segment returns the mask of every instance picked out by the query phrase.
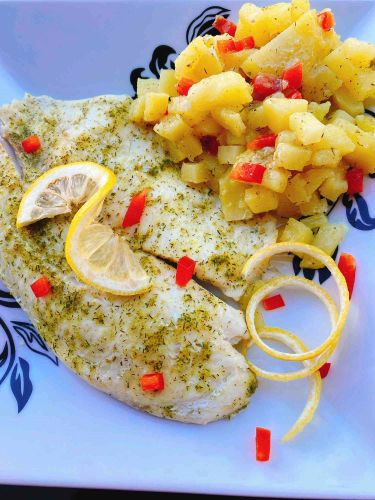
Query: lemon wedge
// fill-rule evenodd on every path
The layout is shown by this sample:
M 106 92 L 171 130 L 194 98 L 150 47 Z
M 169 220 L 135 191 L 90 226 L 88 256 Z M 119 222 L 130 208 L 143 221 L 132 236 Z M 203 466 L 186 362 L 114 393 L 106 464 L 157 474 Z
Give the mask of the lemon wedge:
M 82 205 L 73 218 L 69 228 L 65 244 L 65 255 L 69 265 L 81 281 L 102 291 L 118 295 L 137 295 L 145 292 L 151 288 L 150 280 L 126 241 L 115 233 L 109 226 L 95 222 L 100 213 L 104 199 L 116 184 L 116 177 L 111 170 L 92 162 L 77 162 L 53 168 L 49 170 L 30 185 L 22 198 L 17 217 L 17 227 L 21 228 L 42 219 L 54 217 L 58 215 L 70 213 L 74 206 Z

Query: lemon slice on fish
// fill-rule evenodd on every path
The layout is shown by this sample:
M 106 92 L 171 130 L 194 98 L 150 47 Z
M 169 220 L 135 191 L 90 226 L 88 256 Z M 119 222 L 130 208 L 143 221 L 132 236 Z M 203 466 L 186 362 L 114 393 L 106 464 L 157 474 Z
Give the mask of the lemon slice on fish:
M 100 214 L 104 199 L 116 184 L 116 177 L 112 171 L 93 162 L 77 162 L 52 168 L 32 183 L 25 193 L 21 202 L 17 218 L 17 227 L 20 228 L 42 219 L 51 218 L 57 215 L 70 213 L 75 205 L 82 205 L 73 218 L 68 231 L 65 246 L 65 255 L 69 265 L 81 281 L 102 291 L 118 295 L 136 295 L 146 292 L 151 286 L 150 280 L 137 258 L 125 240 L 119 236 L 107 225 L 97 223 L 96 218 Z

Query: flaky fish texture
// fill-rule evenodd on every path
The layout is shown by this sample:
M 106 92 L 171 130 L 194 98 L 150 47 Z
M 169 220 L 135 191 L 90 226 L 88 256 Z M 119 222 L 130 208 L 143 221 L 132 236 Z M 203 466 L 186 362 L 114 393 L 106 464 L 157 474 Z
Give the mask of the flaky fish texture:
M 240 298 L 246 286 L 240 275 L 243 262 L 257 248 L 275 240 L 275 222 L 269 217 L 254 223 L 228 223 L 223 220 L 216 196 L 204 189 L 196 190 L 186 186 L 166 156 L 161 141 L 152 133 L 128 123 L 129 97 L 106 96 L 71 102 L 27 96 L 24 100 L 2 107 L 0 113 L 6 138 L 14 148 L 22 170 L 22 180 L 4 148 L 0 148 L 0 276 L 59 358 L 84 379 L 99 389 L 132 406 L 156 415 L 181 421 L 204 424 L 230 415 L 246 406 L 256 386 L 256 380 L 243 357 L 233 346 L 247 335 L 243 315 L 192 280 L 184 289 L 175 285 L 175 269 L 157 257 L 173 262 L 186 253 L 197 261 L 197 274 L 199 278 L 218 287 L 229 296 Z M 64 258 L 64 244 L 70 218 L 61 216 L 18 230 L 15 223 L 19 204 L 27 185 L 51 167 L 79 160 L 95 161 L 114 170 L 117 176 L 117 185 L 105 201 L 100 220 L 112 226 L 127 238 L 154 284 L 150 291 L 140 296 L 120 297 L 102 293 L 78 281 Z M 150 195 L 141 226 L 125 231 L 121 229 L 122 218 L 131 197 L 143 187 L 150 187 Z M 155 371 L 164 372 L 165 390 L 158 392 L 143 392 L 138 381 L 141 375 Z M 47 297 L 36 300 L 29 285 L 42 275 L 47 275 L 54 291 Z M 38 134 L 44 147 L 37 155 L 24 155 L 20 146 L 22 139 L 31 134 Z

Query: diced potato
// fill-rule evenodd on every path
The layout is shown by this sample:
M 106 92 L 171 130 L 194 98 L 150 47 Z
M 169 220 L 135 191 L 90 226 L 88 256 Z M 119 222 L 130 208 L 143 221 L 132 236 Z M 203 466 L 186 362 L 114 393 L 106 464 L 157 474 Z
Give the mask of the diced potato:
M 167 94 L 172 97 L 178 96 L 177 89 L 176 91 L 176 86 L 178 82 L 175 75 L 175 71 L 171 69 L 163 69 L 160 71 L 159 86 L 159 91 Z
M 279 194 L 279 203 L 276 212 L 277 216 L 282 218 L 287 217 L 292 217 L 296 218 L 301 216 L 300 207 L 290 201 L 284 193 L 280 193 L 282 194 Z
M 326 116 L 329 112 L 331 105 L 332 104 L 328 101 L 323 103 L 319 104 L 315 102 L 309 102 L 308 107 L 308 111 L 312 113 L 319 121 L 323 122 Z
M 189 163 L 185 162 L 182 164 L 181 171 L 181 179 L 185 182 L 196 184 L 202 183 L 207 181 L 210 179 L 211 175 L 210 171 L 204 161 L 200 162 L 194 163 Z
M 308 102 L 303 99 L 290 99 L 270 97 L 264 101 L 263 105 L 265 117 L 267 121 L 267 124 L 273 132 L 278 133 L 289 128 L 289 120 L 290 116 L 297 112 L 306 112 L 308 107 Z
M 347 227 L 343 224 L 328 224 L 320 228 L 314 238 L 312 244 L 322 250 L 326 253 L 331 256 L 334 252 L 337 247 L 342 241 L 347 231 Z M 301 267 L 305 268 L 309 268 L 318 269 L 324 267 L 324 264 L 314 260 L 313 258 L 306 256 L 301 262 Z
M 218 107 L 227 107 L 231 108 L 235 106 L 249 104 L 252 100 L 251 87 L 241 75 L 232 71 L 230 71 L 217 75 L 211 76 L 192 86 L 189 92 L 188 98 L 194 110 L 199 110 L 200 112 L 209 111 Z
M 325 127 L 312 113 L 306 112 L 298 112 L 291 115 L 289 119 L 289 128 L 296 133 L 298 140 L 304 145 L 308 145 L 319 142 L 322 138 L 324 131 Z
M 313 194 L 322 184 L 325 180 L 331 176 L 331 170 L 323 168 L 315 168 L 301 174 L 298 174 L 303 176 L 306 181 L 305 190 L 308 196 L 308 201 L 310 200 Z
M 342 156 L 350 153 L 354 151 L 355 145 L 349 137 L 345 131 L 338 127 L 333 124 L 327 124 L 324 130 L 323 136 L 320 142 L 314 144 L 313 149 L 327 149 L 332 148 L 338 150 Z
M 357 116 L 356 115 L 355 121 L 356 125 L 364 131 L 367 132 L 375 132 L 375 118 L 372 116 L 368 114 L 361 114 Z
M 342 87 L 336 91 L 333 96 L 333 99 L 337 106 L 349 114 L 354 117 L 360 114 L 364 113 L 364 107 L 363 102 L 354 99 L 345 87 Z
M 219 193 L 219 181 L 221 177 L 223 177 L 228 170 L 228 166 L 219 164 L 217 157 L 210 154 L 202 154 L 202 160 L 207 167 L 210 173 L 210 177 L 207 182 L 208 187 L 216 193 Z
M 309 201 L 310 197 L 307 193 L 306 188 L 307 181 L 302 174 L 298 174 L 293 177 L 289 179 L 287 187 L 284 193 L 289 200 L 293 203 L 300 204 Z
M 316 167 L 336 167 L 340 163 L 342 156 L 340 152 L 336 149 L 323 149 L 313 152 L 311 159 L 311 164 Z
M 168 144 L 168 150 L 170 154 L 172 161 L 176 162 L 176 163 L 186 159 L 187 158 L 192 161 L 203 152 L 201 142 L 197 138 L 192 135 L 186 135 L 180 139 L 177 143 L 169 141 Z
M 254 49 L 246 49 L 239 51 L 222 53 L 216 48 L 220 58 L 224 65 L 223 71 L 233 70 L 237 70 L 241 67 L 243 63 L 251 54 Z M 230 39 L 232 38 L 228 35 L 217 36 L 216 44 L 220 39 Z
M 340 88 L 343 82 L 329 67 L 323 64 L 318 64 L 303 74 L 303 78 L 302 93 L 304 97 L 310 101 L 320 102 L 325 101 L 330 98 L 335 91 Z
M 320 187 L 319 190 L 320 194 L 329 200 L 335 202 L 340 196 L 348 191 L 348 183 L 346 179 L 346 171 L 343 169 L 333 169 L 331 176 L 326 179 Z
M 285 130 L 280 132 L 277 136 L 276 141 L 276 147 L 280 144 L 286 143 L 287 144 L 298 145 L 298 142 L 297 137 L 295 133 L 289 130 Z
M 328 209 L 328 204 L 326 199 L 319 196 L 317 192 L 315 192 L 309 201 L 302 203 L 299 206 L 302 216 L 308 216 L 326 213 Z
M 274 155 L 274 160 L 276 166 L 284 168 L 288 170 L 293 170 L 302 171 L 304 167 L 310 164 L 311 155 L 311 151 L 303 147 L 285 143 L 281 143 L 277 145 Z
M 322 214 L 317 214 L 319 215 L 315 215 L 307 217 L 301 220 L 302 223 L 313 231 L 320 228 L 322 226 L 328 224 L 328 219 L 326 215 Z
M 293 21 L 295 21 L 298 19 L 306 12 L 310 9 L 310 5 L 309 0 L 292 0 L 291 5 L 291 16 Z
M 147 93 L 152 92 L 158 92 L 159 90 L 159 80 L 152 78 L 145 79 L 141 78 L 138 78 L 137 83 L 137 96 L 139 97 L 143 96 Z
M 180 115 L 176 114 L 177 115 L 168 115 L 163 117 L 154 127 L 154 131 L 161 136 L 171 141 L 179 141 L 182 137 L 186 135 L 191 134 L 192 130 L 184 121 Z
M 180 145 L 173 141 L 167 141 L 167 145 L 166 143 L 168 153 L 170 158 L 174 163 L 178 163 L 186 159 L 187 155 L 184 147 Z
M 336 74 L 338 78 L 345 82 L 351 78 L 353 78 L 358 72 L 358 70 L 354 64 L 350 60 L 347 56 L 345 49 L 344 43 L 341 43 L 330 53 L 326 56 L 323 62 L 325 64 Z
M 373 44 L 361 41 L 355 38 L 349 38 L 344 41 L 342 45 L 346 55 L 349 60 L 357 67 L 363 69 L 370 67 L 372 63 L 375 58 L 375 45 Z
M 290 176 L 289 172 L 283 169 L 279 168 L 267 168 L 264 174 L 262 181 L 262 186 L 266 187 L 272 191 L 279 193 L 283 193 L 287 186 L 288 180 Z
M 236 38 L 239 39 L 245 38 L 249 36 L 253 36 L 257 46 L 263 45 L 269 41 L 269 36 L 266 25 L 261 21 L 263 20 L 264 22 L 263 9 L 251 3 L 246 3 L 239 9 L 239 18 L 236 31 Z M 254 25 L 256 28 L 254 31 Z
M 265 7 L 263 10 L 265 18 L 265 22 L 268 32 L 270 40 L 290 26 L 293 20 L 291 14 L 291 3 L 278 3 Z
M 263 104 L 251 104 L 247 112 L 247 125 L 253 129 L 263 128 L 268 125 L 268 121 L 265 113 Z
M 254 186 L 249 187 L 245 192 L 245 201 L 248 206 L 252 212 L 256 214 L 270 211 L 276 209 L 278 205 L 278 195 L 274 192 L 262 186 Z
M 312 230 L 301 222 L 293 218 L 289 218 L 289 219 L 285 227 L 281 233 L 279 237 L 279 242 L 299 242 L 308 244 L 312 244 L 311 243 L 314 237 Z
M 219 180 L 219 195 L 225 220 L 229 221 L 244 220 L 252 218 L 252 212 L 246 203 L 244 198 L 247 187 L 246 184 L 234 181 L 229 178 L 229 172 Z
M 246 135 L 237 136 L 232 134 L 230 131 L 226 131 L 225 136 L 225 143 L 228 145 L 240 145 L 245 147 L 245 146 L 249 140 L 253 140 L 252 139 L 248 139 L 248 135 L 252 135 L 252 131 L 251 131 Z M 257 136 L 254 132 L 254 138 Z
M 280 76 L 285 68 L 297 61 L 303 62 L 304 71 L 307 73 L 312 66 L 323 59 L 338 43 L 338 36 L 332 31 L 326 32 L 320 28 L 315 10 L 311 10 L 302 15 L 298 20 L 274 38 L 259 50 L 251 54 L 247 60 L 243 63 L 242 68 L 249 76 L 254 77 L 261 72 Z
M 133 100 L 130 107 L 129 116 L 130 121 L 132 121 L 136 123 L 140 123 L 143 122 L 144 117 L 145 103 L 145 97 L 143 96 L 137 98 Z
M 228 130 L 234 135 L 238 137 L 242 136 L 246 132 L 246 127 L 242 120 L 240 113 L 232 110 L 228 108 L 220 108 L 214 109 L 211 113 L 213 118 L 223 127 Z
M 182 51 L 175 61 L 175 75 L 177 80 L 184 78 L 197 82 L 211 75 L 215 75 L 221 73 L 223 69 L 223 65 L 213 45 L 209 46 L 208 40 L 213 37 L 197 37 Z
M 217 136 L 221 134 L 223 130 L 221 126 L 210 116 L 207 116 L 194 125 L 194 130 L 196 135 L 201 136 Z
M 231 145 L 227 146 L 219 146 L 218 151 L 218 160 L 220 164 L 227 165 L 233 165 L 236 161 L 237 157 L 244 151 L 244 147 L 239 145 Z
M 166 113 L 168 108 L 168 102 L 169 98 L 168 94 L 162 93 L 148 92 L 145 96 L 144 121 L 148 123 L 155 123 L 161 119 Z
M 355 119 L 349 114 L 347 112 L 340 109 L 338 109 L 329 115 L 328 120 L 331 123 L 335 123 L 333 122 L 337 119 L 343 119 L 350 122 L 350 123 L 354 123 L 355 121 Z

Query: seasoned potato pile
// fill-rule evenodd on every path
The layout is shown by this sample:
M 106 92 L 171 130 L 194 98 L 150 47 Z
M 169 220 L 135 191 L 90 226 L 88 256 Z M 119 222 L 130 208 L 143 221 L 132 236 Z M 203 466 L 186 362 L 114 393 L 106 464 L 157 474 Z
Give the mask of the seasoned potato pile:
M 269 211 L 280 217 L 292 218 L 285 228 L 282 239 L 311 242 L 319 236 L 320 227 L 304 229 L 297 220 L 302 217 L 319 217 L 327 211 L 329 201 L 334 203 L 341 194 L 359 192 L 363 175 L 375 172 L 375 119 L 365 113 L 366 101 L 375 98 L 375 46 L 352 38 L 342 42 L 334 30 L 334 15 L 329 9 L 319 13 L 311 9 L 308 0 L 293 0 L 261 8 L 248 2 L 241 7 L 237 24 L 218 16 L 214 24 L 219 34 L 195 38 L 177 58 L 174 70 L 161 70 L 160 79 L 139 80 L 136 99 L 131 110 L 133 122 L 152 126 L 155 132 L 165 139 L 171 159 L 181 165 L 181 178 L 190 185 L 206 185 L 219 194 L 225 218 L 229 221 L 245 220 Z M 334 244 L 343 234 L 342 230 L 328 233 Z

